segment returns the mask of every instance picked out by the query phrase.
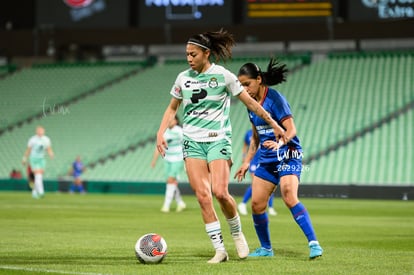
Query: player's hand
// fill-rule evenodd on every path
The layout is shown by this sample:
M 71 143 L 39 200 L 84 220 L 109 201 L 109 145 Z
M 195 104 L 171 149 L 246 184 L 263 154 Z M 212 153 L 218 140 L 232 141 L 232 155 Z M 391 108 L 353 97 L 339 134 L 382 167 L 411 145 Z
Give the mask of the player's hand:
M 284 143 L 280 138 L 278 141 L 270 140 L 265 140 L 267 141 L 263 142 L 263 146 L 269 149 L 272 149 L 274 151 L 278 150 L 280 147 L 284 145 Z
M 277 140 L 283 140 L 281 141 L 286 145 L 288 140 L 286 136 L 286 132 L 283 128 L 278 125 L 275 125 L 277 126 L 273 128 L 274 134 Z
M 165 150 L 169 149 L 168 148 L 167 143 L 163 137 L 163 135 L 157 135 L 157 149 L 161 156 L 164 157 L 165 155 Z
M 249 167 L 249 163 L 243 163 L 240 167 L 235 174 L 234 179 L 237 179 L 238 182 L 241 182 L 245 177 L 245 175 Z

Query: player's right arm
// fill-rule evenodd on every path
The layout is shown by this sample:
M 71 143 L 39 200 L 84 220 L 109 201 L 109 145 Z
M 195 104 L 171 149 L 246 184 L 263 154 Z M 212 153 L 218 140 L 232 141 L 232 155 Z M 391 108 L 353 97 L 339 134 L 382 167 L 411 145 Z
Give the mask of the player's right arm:
M 157 139 L 156 144 L 158 152 L 160 153 L 163 158 L 165 155 L 165 151 L 167 148 L 167 143 L 164 138 L 164 134 L 169 125 L 170 121 L 174 118 L 180 105 L 182 100 L 179 99 L 175 97 L 172 97 L 169 104 L 166 109 L 165 111 L 157 133 Z
M 236 179 L 240 182 L 245 178 L 245 175 L 249 168 L 250 163 L 251 161 L 254 157 L 258 149 L 259 144 L 259 140 L 257 132 L 254 126 L 252 124 L 253 132 L 252 137 L 250 141 L 250 143 L 246 156 L 245 156 L 241 165 L 237 171 L 234 177 Z
M 286 141 L 285 131 L 270 115 L 259 103 L 250 96 L 246 90 L 243 90 L 238 96 L 241 101 L 245 104 L 247 108 L 261 118 L 269 125 L 273 128 L 274 133 L 277 140 L 281 139 L 282 141 Z
M 151 163 L 151 167 L 154 168 L 158 159 L 158 158 L 160 154 L 161 153 L 159 153 L 157 148 L 155 148 L 153 155 L 153 157 Z

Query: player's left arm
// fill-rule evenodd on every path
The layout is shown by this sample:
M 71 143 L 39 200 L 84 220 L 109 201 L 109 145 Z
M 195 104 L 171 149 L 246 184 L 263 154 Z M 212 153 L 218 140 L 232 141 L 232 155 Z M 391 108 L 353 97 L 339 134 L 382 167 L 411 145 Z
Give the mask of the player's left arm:
M 282 121 L 282 124 L 286 132 L 285 131 L 286 139 L 286 144 L 293 138 L 296 136 L 297 132 L 293 117 L 291 116 L 289 116 Z
M 50 145 L 47 149 L 48 154 L 51 159 L 55 158 L 54 157 L 54 153 L 53 150 L 51 146 Z
M 30 155 L 31 149 L 31 148 L 32 147 L 28 146 L 24 153 L 22 160 L 22 164 L 25 165 L 27 164 L 27 160 L 29 155 Z

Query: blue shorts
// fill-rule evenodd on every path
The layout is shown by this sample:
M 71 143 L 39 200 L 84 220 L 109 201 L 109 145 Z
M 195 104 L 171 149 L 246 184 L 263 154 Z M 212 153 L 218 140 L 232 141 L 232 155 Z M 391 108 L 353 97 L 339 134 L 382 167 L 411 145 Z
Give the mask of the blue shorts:
M 300 176 L 302 169 L 302 163 L 301 159 L 293 158 L 291 159 L 287 159 L 280 162 L 265 163 L 261 163 L 256 169 L 255 176 L 273 183 L 273 184 L 278 185 L 281 177 L 288 175 L 296 175 L 300 181 Z

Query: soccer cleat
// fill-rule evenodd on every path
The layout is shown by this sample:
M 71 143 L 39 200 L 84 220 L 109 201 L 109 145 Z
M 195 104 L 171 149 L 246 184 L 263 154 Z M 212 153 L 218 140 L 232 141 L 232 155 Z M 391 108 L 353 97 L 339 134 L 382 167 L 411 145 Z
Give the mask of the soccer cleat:
M 323 250 L 321 246 L 317 243 L 311 243 L 310 245 L 309 243 L 310 253 L 310 257 L 309 255 L 310 260 L 312 260 L 314 259 L 322 256 Z
M 225 251 L 216 251 L 216 252 L 215 256 L 208 261 L 206 263 L 215 264 L 228 261 L 229 259 L 228 253 Z
M 274 256 L 274 254 L 273 249 L 268 249 L 261 247 L 259 248 L 258 248 L 253 252 L 248 255 L 250 257 L 270 257 Z
M 170 209 L 166 207 L 162 207 L 161 210 L 161 212 L 167 213 L 171 210 Z
M 269 207 L 268 210 L 269 215 L 276 216 L 277 214 L 276 210 L 272 207 Z
M 246 206 L 246 204 L 242 202 L 238 204 L 238 209 L 240 214 L 242 215 L 246 215 L 248 214 Z
M 177 205 L 176 212 L 180 212 L 184 210 L 186 208 L 186 204 L 183 202 L 181 202 Z
M 243 233 L 241 232 L 238 233 L 233 235 L 233 239 L 235 243 L 236 248 L 239 258 L 243 259 L 247 257 L 249 254 L 249 248 L 247 242 Z

